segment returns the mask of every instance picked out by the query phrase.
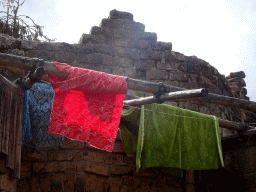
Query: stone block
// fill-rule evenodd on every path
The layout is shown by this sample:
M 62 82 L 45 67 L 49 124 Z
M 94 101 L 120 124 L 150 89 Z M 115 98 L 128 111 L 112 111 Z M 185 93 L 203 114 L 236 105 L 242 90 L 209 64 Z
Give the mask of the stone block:
M 68 192 L 75 191 L 75 174 L 73 173 L 65 173 L 64 172 L 63 177 L 64 191 Z
M 122 19 L 133 20 L 133 14 L 132 14 L 128 12 L 124 12 L 118 11 L 115 9 L 113 10 L 111 10 L 110 13 L 109 18 L 112 19 Z
M 0 191 L 16 192 L 16 190 L 17 180 L 9 177 L 8 175 L 4 174 L 5 175 L 0 175 Z
M 112 20 L 114 19 L 108 19 L 104 18 L 104 20 L 103 18 L 99 26 L 103 28 L 119 29 L 124 29 L 124 24 L 122 19 L 118 19 Z
M 74 192 L 82 192 L 86 191 L 86 187 L 87 175 L 83 173 L 77 173 L 76 176 L 76 180 L 75 185 L 76 191 Z
M 201 76 L 197 76 L 197 81 L 198 85 L 202 88 L 209 88 L 212 83 L 211 82 L 208 78 Z
M 58 172 L 60 169 L 60 163 L 58 162 L 49 162 L 45 163 L 45 172 L 50 172 L 48 173 L 54 172 Z
M 159 51 L 143 50 L 141 50 L 141 57 L 139 58 L 144 59 L 157 60 L 161 60 L 162 58 L 162 54 L 164 54 L 163 52 Z
M 65 172 L 80 172 L 84 170 L 85 164 L 83 161 L 75 162 L 64 161 L 59 163 L 60 165 L 60 169 L 58 170 Z
M 145 25 L 141 23 L 128 20 L 123 20 L 124 25 L 124 29 L 126 30 L 135 31 L 140 31 L 144 32 L 145 28 Z
M 134 67 L 138 70 L 143 70 L 152 69 L 152 70 L 156 69 L 156 61 L 152 60 L 135 60 L 134 63 Z
M 150 41 L 154 43 L 157 42 L 157 34 L 152 32 L 147 32 L 141 33 L 139 32 L 135 35 L 137 40 L 138 39 L 146 40 Z
M 132 68 L 133 66 L 133 60 L 129 58 L 113 58 L 113 65 L 115 66 L 119 66 L 125 68 Z
M 166 50 L 165 53 L 165 60 L 175 60 L 179 62 L 183 62 L 185 59 L 185 58 L 184 54 L 181 54 L 181 53 L 168 50 Z
M 231 84 L 236 84 L 237 86 L 244 87 L 246 86 L 246 84 L 244 80 L 245 79 L 239 78 L 230 78 L 232 79 L 227 79 L 227 80 L 231 86 Z
M 1 33 L 0 36 L 0 48 L 3 49 L 20 49 L 21 47 L 21 40 L 16 38 L 11 37 L 7 35 Z
M 77 62 L 80 63 L 89 63 L 98 64 L 102 63 L 103 57 L 102 58 L 102 54 L 98 53 L 84 54 L 82 54 L 78 53 L 77 56 Z
M 121 76 L 125 76 L 125 71 L 128 69 L 124 68 L 118 67 L 113 67 L 112 74 Z
M 39 175 L 40 187 L 39 189 L 42 189 L 39 191 L 52 191 L 52 189 L 59 191 L 64 191 L 63 187 L 62 186 L 64 185 L 63 180 L 63 174 L 61 173 L 48 173 L 46 174 L 41 174 Z M 34 177 L 33 175 L 32 177 Z
M 73 158 L 72 153 L 68 151 L 49 151 L 48 154 L 48 160 L 51 161 L 57 161 L 72 160 Z
M 112 55 L 115 51 L 115 49 L 111 46 L 103 44 L 81 44 L 77 46 L 77 53 L 80 54 L 98 53 L 100 53 L 108 55 Z
M 139 50 L 126 48 L 122 47 L 117 47 L 115 48 L 116 52 L 116 55 L 117 57 L 122 58 L 126 57 L 132 59 L 140 59 L 140 54 Z
M 99 71 L 104 72 L 109 74 L 113 74 L 113 67 L 111 66 L 105 65 L 101 65 L 101 68 L 98 70 L 96 71 Z
M 30 50 L 25 52 L 26 57 L 35 58 L 41 58 L 41 51 L 39 50 Z
M 240 71 L 238 72 L 234 72 L 230 73 L 230 75 L 226 78 L 245 78 L 246 77 L 244 71 Z
M 46 171 L 45 164 L 43 163 L 33 163 L 33 173 L 40 173 L 38 172 L 42 173 Z
M 20 42 L 21 46 L 20 48 L 22 49 L 29 50 L 35 49 L 35 42 L 33 41 L 23 40 Z
M 100 179 L 95 175 L 89 175 L 86 181 L 86 191 L 90 191 L 91 192 L 96 191 L 98 183 L 98 179 Z
M 84 156 L 84 160 L 94 162 L 108 164 L 124 164 L 124 156 L 122 155 L 112 154 L 100 152 L 90 152 L 90 151 L 85 155 Z
M 106 65 L 113 66 L 114 65 L 113 60 L 114 58 L 110 55 L 106 55 L 104 54 L 102 55 L 103 57 L 102 65 Z
M 102 65 L 101 64 L 97 64 L 85 63 L 76 63 L 71 65 L 75 67 L 79 67 L 83 68 L 97 71 L 101 71 Z
M 137 73 L 136 69 L 132 68 L 129 68 L 125 70 L 125 76 L 131 78 L 137 78 Z
M 49 53 L 50 57 L 52 61 L 55 61 L 63 63 L 71 63 L 75 62 L 76 58 L 76 54 L 72 52 L 60 51 L 53 51 Z M 44 59 L 42 54 L 40 58 Z
M 116 165 L 112 165 L 111 168 L 111 175 L 126 175 L 130 173 L 133 173 L 135 167 L 133 166 L 128 166 Z
M 173 61 L 168 61 L 164 63 L 162 63 L 159 61 L 157 61 L 157 69 L 165 70 L 169 70 L 174 71 L 178 70 L 178 68 L 181 64 L 177 62 Z
M 159 42 L 152 43 L 152 49 L 157 50 L 165 51 L 166 50 L 170 50 L 171 52 L 172 48 L 172 43 L 170 42 L 165 42 L 157 41 Z
M 153 80 L 164 80 L 168 79 L 168 72 L 164 70 L 147 70 L 146 73 L 146 79 Z
M 101 35 L 105 37 L 105 38 L 109 38 L 113 37 L 114 33 L 113 34 L 114 30 L 112 29 L 111 29 L 103 27 L 93 26 L 90 31 L 90 34 L 97 36 L 101 36 Z
M 110 183 L 110 179 L 104 178 L 99 178 L 98 185 L 98 191 L 106 192 L 110 190 L 110 185 L 111 187 Z
M 127 47 L 131 48 L 144 49 L 149 49 L 151 46 L 151 42 L 147 40 L 138 40 L 134 41 L 128 41 L 127 46 Z
M 113 150 L 112 152 L 116 152 L 120 153 L 120 152 L 124 153 L 124 151 L 123 144 L 120 142 L 116 141 L 114 145 Z
M 128 45 L 128 40 L 123 38 L 115 38 L 114 41 L 114 46 L 117 47 L 127 47 Z
M 135 39 L 135 33 L 136 32 L 127 30 L 119 29 L 115 29 L 114 32 L 114 38 L 125 38 L 131 40 Z
M 84 142 L 73 140 L 66 138 L 65 138 L 63 146 L 60 148 L 65 149 L 72 149 L 76 148 L 80 149 L 84 148 Z
M 110 172 L 110 167 L 107 165 L 99 164 L 88 162 L 87 162 L 86 166 L 85 171 L 90 172 L 101 175 L 108 176 Z
M 170 77 L 168 78 L 172 81 L 173 81 L 188 82 L 189 78 L 188 74 L 178 71 L 173 71 L 175 72 L 170 72 L 169 75 Z
M 97 36 L 90 34 L 85 34 L 83 33 L 78 42 L 78 44 L 104 44 L 105 40 L 106 40 L 104 36 L 102 35 L 97 35 Z

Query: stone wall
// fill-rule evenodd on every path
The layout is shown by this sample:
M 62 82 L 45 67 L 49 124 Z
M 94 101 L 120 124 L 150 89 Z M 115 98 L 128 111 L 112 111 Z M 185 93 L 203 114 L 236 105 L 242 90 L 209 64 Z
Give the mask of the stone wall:
M 81 67 L 118 75 L 155 82 L 163 82 L 170 85 L 191 89 L 198 88 L 208 88 L 211 93 L 247 99 L 243 72 L 232 73 L 227 77 L 221 74 L 207 62 L 194 56 L 186 56 L 178 52 L 172 51 L 172 43 L 158 42 L 156 33 L 145 32 L 145 26 L 141 23 L 133 21 L 133 14 L 112 10 L 108 18 L 102 20 L 99 26 L 93 26 L 89 34 L 83 34 L 77 44 L 37 42 L 26 41 L 13 38 L 0 34 L 0 52 L 29 57 L 35 57 L 46 60 L 67 63 L 72 66 Z M 138 174 L 135 169 L 135 159 L 125 155 L 120 139 L 116 141 L 113 153 L 104 152 L 91 147 L 84 143 L 66 139 L 63 147 L 33 149 L 22 147 L 22 177 L 18 184 L 18 191 L 136 191 L 152 191 L 156 190 L 167 191 L 180 191 L 193 189 L 194 181 L 189 174 L 183 179 L 169 175 L 156 168 L 139 170 Z M 176 106 L 214 115 L 221 118 L 241 122 L 254 122 L 255 114 L 243 110 L 212 104 L 205 104 L 194 101 L 186 102 L 165 102 Z M 5 69 L 0 72 L 13 81 L 17 76 Z M 147 96 L 151 94 L 129 90 L 128 94 L 139 96 Z M 225 136 L 235 132 L 225 129 L 221 129 L 221 135 Z

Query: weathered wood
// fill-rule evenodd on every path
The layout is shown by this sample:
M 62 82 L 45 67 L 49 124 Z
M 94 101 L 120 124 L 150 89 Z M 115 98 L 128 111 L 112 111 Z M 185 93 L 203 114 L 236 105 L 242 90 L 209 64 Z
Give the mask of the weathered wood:
M 198 97 L 206 96 L 208 94 L 208 90 L 204 88 L 201 89 L 189 90 L 173 92 L 174 93 L 167 93 L 163 95 L 160 96 L 159 99 L 162 102 L 169 100 L 176 99 L 182 99 Z M 157 101 L 157 100 L 154 96 L 150 96 L 150 97 L 143 98 L 131 100 L 128 100 L 124 101 L 124 105 L 135 106 L 148 104 L 152 103 L 156 103 Z
M 12 96 L 13 97 L 12 91 L 10 89 L 6 89 L 6 93 L 5 91 L 6 96 L 5 105 L 6 103 L 5 118 L 4 129 L 4 133 L 2 143 L 2 152 L 6 154 L 7 156 L 8 154 L 8 148 L 10 132 L 10 128 L 11 112 Z
M 178 91 L 189 90 L 187 89 L 186 89 L 178 87 L 167 85 L 164 84 L 164 89 L 160 90 L 159 89 L 159 84 L 157 83 L 146 81 L 136 79 L 128 78 L 127 81 L 127 85 L 128 89 L 130 89 L 144 92 L 153 93 L 157 93 L 159 91 L 164 91 L 165 88 L 165 90 L 166 93 Z
M 0 112 L 0 152 L 1 154 L 2 145 L 2 141 L 1 143 L 3 134 L 4 122 L 4 105 L 5 107 L 4 103 L 5 105 L 4 98 L 4 91 L 5 87 L 1 82 L 0 80 L 0 101 L 1 105 Z M 0 79 L 1 81 L 1 76 Z
M 22 133 L 22 117 L 23 101 L 22 97 L 19 97 L 17 106 L 18 106 L 17 114 L 18 113 L 17 118 L 16 133 L 15 148 L 15 152 L 14 169 L 14 177 L 18 179 L 20 179 L 20 175 L 21 157 L 21 151 Z
M 34 83 L 39 81 L 43 76 L 44 74 L 45 76 L 45 69 L 43 67 L 39 67 L 32 73 L 27 75 L 22 81 L 22 83 L 25 88 L 26 89 L 30 89 L 33 85 Z
M 8 102 L 7 103 L 9 91 L 8 87 L 6 88 L 5 86 L 5 91 L 3 96 L 4 106 L 3 124 L 2 131 L 2 140 L 0 141 L 2 146 L 1 148 L 1 152 L 5 153 L 4 152 L 4 145 L 6 144 L 4 144 L 6 136 L 5 137 L 6 133 L 6 130 L 7 118 Z
M 218 118 L 219 122 L 219 126 L 223 128 L 227 128 L 227 129 L 239 131 L 243 130 L 244 126 L 244 124 L 243 123 L 235 122 L 230 121 Z M 248 129 L 255 130 L 256 130 L 254 126 L 248 126 Z
M 57 75 L 58 76 L 65 77 L 69 76 L 67 75 L 69 74 L 61 73 L 59 71 L 53 63 L 48 61 L 44 61 L 40 59 L 34 58 L 23 57 L 9 54 L 0 53 L 0 66 L 11 67 L 16 68 L 23 69 L 27 71 L 30 71 L 31 69 L 35 69 L 41 66 L 43 66 L 47 74 Z
M 10 134 L 9 141 L 9 146 L 7 159 L 6 164 L 6 166 L 14 170 L 14 166 L 15 150 L 16 130 L 17 120 L 18 112 L 17 114 L 18 106 L 18 100 L 20 96 L 17 94 L 13 93 L 12 105 L 11 112 Z
M 9 87 L 7 88 L 13 91 L 17 94 L 22 95 L 23 93 L 23 92 L 18 85 L 17 85 L 6 78 L 0 74 L 0 82 L 1 80 L 0 84 L 2 84 L 5 88 Z
M 216 104 L 220 104 L 221 105 L 234 107 L 248 110 L 254 112 L 256 112 L 256 102 L 251 101 L 242 99 L 240 99 L 232 97 L 224 96 L 210 93 L 206 96 L 207 97 L 194 99 L 192 98 L 188 100 L 194 100 L 199 101 Z

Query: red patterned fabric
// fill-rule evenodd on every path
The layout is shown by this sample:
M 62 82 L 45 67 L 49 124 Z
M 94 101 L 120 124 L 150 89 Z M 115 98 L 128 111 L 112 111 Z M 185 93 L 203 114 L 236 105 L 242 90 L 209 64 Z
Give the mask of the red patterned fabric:
M 68 73 L 70 74 L 66 80 L 62 78 L 54 75 L 49 75 L 48 77 L 55 93 L 54 96 L 50 122 L 48 130 L 49 133 L 67 137 L 74 140 L 84 141 L 97 148 L 111 152 L 112 151 L 118 129 L 123 105 L 124 96 L 127 92 L 127 88 L 126 77 L 117 76 L 91 70 L 74 67 L 56 62 L 54 62 L 55 65 L 61 73 Z

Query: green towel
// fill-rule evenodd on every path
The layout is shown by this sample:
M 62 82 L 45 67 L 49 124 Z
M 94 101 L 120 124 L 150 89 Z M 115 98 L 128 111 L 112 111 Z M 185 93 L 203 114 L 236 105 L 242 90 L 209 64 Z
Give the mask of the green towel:
M 169 167 L 190 170 L 196 170 L 217 169 L 224 166 L 218 120 L 215 116 L 208 115 L 164 104 L 150 104 L 141 107 L 141 110 L 137 108 L 132 108 L 122 114 L 122 118 L 136 125 L 139 125 L 139 132 L 137 142 L 135 136 L 129 132 L 127 127 L 122 123 L 120 123 L 120 130 L 125 152 L 130 156 L 136 154 L 136 162 L 137 172 L 140 168 L 153 167 Z

